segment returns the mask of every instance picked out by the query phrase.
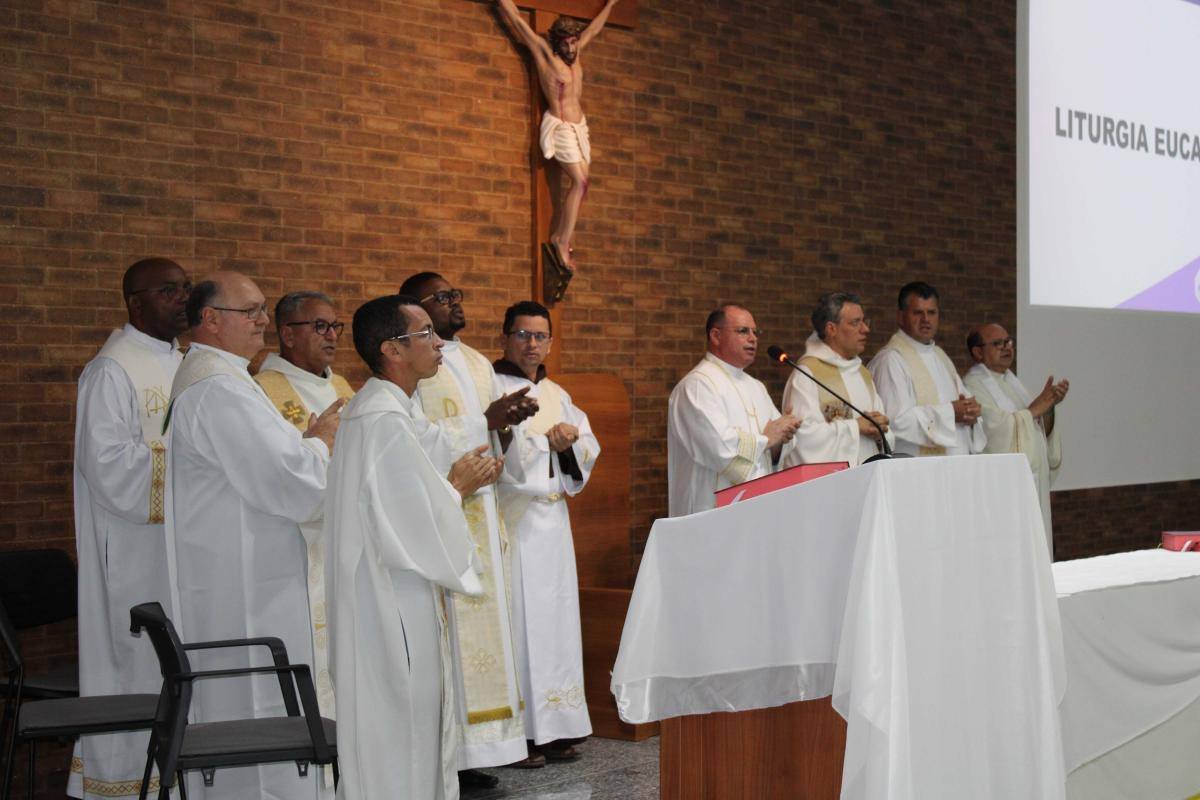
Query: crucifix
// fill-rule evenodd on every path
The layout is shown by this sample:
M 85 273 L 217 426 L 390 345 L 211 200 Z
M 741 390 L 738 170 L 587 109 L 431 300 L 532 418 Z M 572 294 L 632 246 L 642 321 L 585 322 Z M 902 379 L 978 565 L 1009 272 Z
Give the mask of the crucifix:
M 632 28 L 636 24 L 637 5 L 635 0 L 496 0 L 498 13 L 531 56 L 531 131 L 535 147 L 531 157 L 531 178 L 533 257 L 533 297 L 551 309 L 552 325 L 558 329 L 560 312 L 555 306 L 564 294 L 576 267 L 571 245 L 579 211 L 587 191 L 591 153 L 586 121 L 580 106 L 583 72 L 577 56 L 606 24 Z M 552 351 L 548 367 L 557 372 L 558 350 Z M 551 175 L 557 177 L 563 191 L 552 191 Z M 528 21 L 518 7 L 529 9 Z

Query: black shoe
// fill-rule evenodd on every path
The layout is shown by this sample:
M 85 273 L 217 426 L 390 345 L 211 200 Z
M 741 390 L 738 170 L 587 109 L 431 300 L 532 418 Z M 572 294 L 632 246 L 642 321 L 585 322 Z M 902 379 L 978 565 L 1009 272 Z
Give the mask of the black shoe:
M 473 789 L 489 789 L 494 788 L 499 785 L 500 780 L 498 777 L 476 769 L 467 769 L 458 772 L 458 777 L 460 789 L 466 788 Z

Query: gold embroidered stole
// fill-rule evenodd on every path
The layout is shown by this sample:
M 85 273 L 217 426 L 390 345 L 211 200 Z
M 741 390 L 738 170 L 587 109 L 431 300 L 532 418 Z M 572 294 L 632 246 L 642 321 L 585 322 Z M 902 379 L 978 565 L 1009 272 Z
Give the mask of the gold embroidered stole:
M 146 523 L 162 524 L 164 519 L 166 452 L 163 425 L 169 402 L 169 391 L 173 377 L 164 370 L 159 355 L 127 333 L 123 328 L 112 332 L 98 355 L 111 359 L 122 367 L 134 385 L 143 437 L 151 452 L 151 481 Z
M 479 576 L 484 593 L 477 597 L 448 592 L 453 607 L 457 648 L 459 652 L 468 725 L 513 718 L 520 712 L 510 701 L 510 685 L 515 686 L 515 665 L 505 657 L 503 633 L 510 610 L 499 603 L 496 582 L 498 575 L 511 588 L 511 576 L 504 522 L 497 503 L 496 516 L 501 546 L 501 565 L 494 564 L 485 504 L 495 502 L 493 495 L 477 493 L 463 499 L 463 510 L 483 571 Z M 449 368 L 441 368 L 434 377 L 419 381 L 418 391 L 424 413 L 433 424 L 445 419 L 460 416 L 466 408 L 460 386 Z M 482 410 L 491 404 L 493 372 L 491 364 L 482 354 L 460 343 L 460 347 Z
M 562 389 L 548 379 L 544 378 L 537 384 L 538 390 L 537 400 L 540 410 L 523 424 L 525 432 L 544 437 L 548 431 L 562 420 Z M 527 494 L 509 491 L 504 491 L 498 495 L 501 499 L 501 510 L 506 523 L 515 526 L 521 518 L 534 498 Z M 554 458 L 555 454 L 551 452 L 549 457 Z
M 253 377 L 283 417 L 303 433 L 307 430 L 310 413 L 320 414 L 324 409 L 308 409 L 285 374 L 279 371 L 267 369 L 259 372 Z M 355 393 L 342 376 L 333 373 L 331 383 L 339 399 L 350 399 Z
M 918 405 L 939 405 L 945 402 L 941 398 L 935 381 L 920 355 L 903 333 L 897 331 L 886 344 L 899 352 L 906 364 L 912 381 Z M 957 371 L 950 359 L 940 347 L 934 346 L 935 356 L 951 376 L 957 375 Z M 940 446 L 923 446 L 918 449 L 921 456 L 938 455 L 945 455 L 946 449 Z
M 844 397 L 848 397 L 849 393 L 839 367 L 824 361 L 814 356 L 803 356 L 799 363 L 810 370 L 814 376 Z M 856 415 L 845 403 L 835 397 L 823 387 L 818 386 L 818 396 L 819 406 L 826 422 L 842 419 L 854 419 Z M 872 379 L 867 369 L 860 363 L 858 370 L 874 402 L 876 394 Z

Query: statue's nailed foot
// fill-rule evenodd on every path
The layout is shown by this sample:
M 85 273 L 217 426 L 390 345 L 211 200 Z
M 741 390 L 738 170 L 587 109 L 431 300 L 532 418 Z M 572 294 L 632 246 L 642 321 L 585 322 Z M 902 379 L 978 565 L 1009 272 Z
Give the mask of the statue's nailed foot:
M 543 267 L 543 296 L 547 306 L 551 306 L 562 300 L 565 295 L 568 285 L 574 274 L 574 269 L 564 261 L 557 245 L 551 242 L 542 243 Z

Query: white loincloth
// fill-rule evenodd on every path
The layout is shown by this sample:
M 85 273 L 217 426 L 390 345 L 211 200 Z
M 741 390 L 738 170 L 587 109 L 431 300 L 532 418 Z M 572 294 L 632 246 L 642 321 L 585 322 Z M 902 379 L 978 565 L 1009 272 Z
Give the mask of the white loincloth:
M 566 122 L 546 111 L 543 117 L 540 130 L 540 144 L 545 158 L 553 159 L 565 164 L 584 162 L 590 165 L 591 155 L 589 133 L 585 116 L 577 123 Z

